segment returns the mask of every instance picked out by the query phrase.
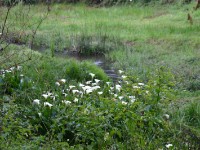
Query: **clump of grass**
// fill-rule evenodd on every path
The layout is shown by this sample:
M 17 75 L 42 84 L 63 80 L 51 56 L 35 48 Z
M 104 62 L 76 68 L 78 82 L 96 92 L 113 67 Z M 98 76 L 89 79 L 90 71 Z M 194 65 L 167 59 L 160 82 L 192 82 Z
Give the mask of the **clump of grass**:
M 72 61 L 66 68 L 66 73 L 65 71 L 67 79 L 71 80 L 75 80 L 79 82 L 86 81 L 91 79 L 91 75 L 90 77 L 89 73 L 95 73 L 95 77 L 101 80 L 107 81 L 108 79 L 107 75 L 105 74 L 103 70 L 97 67 L 96 65 L 86 61 L 80 63 L 76 61 Z
M 183 109 L 181 113 L 182 113 L 184 122 L 186 125 L 194 127 L 200 130 L 199 126 L 200 128 L 200 103 L 195 101 L 191 103 L 190 102 L 187 106 L 186 105 Z
M 114 50 L 115 50 L 120 46 L 121 46 L 119 41 L 117 39 L 109 37 L 105 35 L 99 35 L 95 36 L 87 35 L 82 34 L 82 35 L 76 37 L 75 42 L 75 48 L 77 52 L 81 55 L 104 55 L 109 53 Z
M 182 104 L 180 104 L 180 101 L 177 106 L 176 105 L 172 111 L 171 109 L 172 117 L 172 122 L 180 133 L 183 134 L 187 134 L 192 137 L 190 134 L 190 133 L 193 134 L 194 135 L 194 139 L 195 141 L 195 136 L 199 136 L 200 126 L 200 103 L 198 100 L 198 98 L 194 98 L 196 99 L 186 101 L 186 100 L 183 99 L 182 102 Z M 188 131 L 189 133 L 187 133 Z M 187 102 L 184 102 L 185 101 Z

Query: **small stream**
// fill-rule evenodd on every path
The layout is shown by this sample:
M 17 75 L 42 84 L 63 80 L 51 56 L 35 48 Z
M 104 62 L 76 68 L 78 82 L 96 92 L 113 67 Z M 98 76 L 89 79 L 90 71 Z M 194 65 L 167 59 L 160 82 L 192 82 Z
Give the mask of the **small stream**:
M 74 58 L 79 61 L 84 61 L 86 60 L 94 62 L 94 64 L 95 64 L 104 70 L 105 73 L 114 81 L 118 81 L 120 78 L 118 74 L 117 75 L 117 71 L 118 70 L 114 69 L 113 64 L 111 61 L 105 60 L 107 59 L 103 56 L 83 56 L 75 52 L 64 51 L 64 52 L 60 53 L 62 52 L 56 53 L 56 57 L 67 57 Z
M 78 52 L 67 51 L 69 50 L 64 50 L 60 52 L 56 51 L 55 54 L 56 57 L 69 58 L 73 58 L 79 61 L 85 61 L 87 60 L 92 62 L 104 70 L 104 71 L 114 82 L 120 80 L 121 78 L 118 74 L 116 69 L 114 69 L 113 64 L 113 63 L 105 58 L 105 56 L 99 56 L 95 55 L 91 56 L 83 56 L 77 53 Z M 47 48 L 40 46 L 41 47 L 35 46 L 33 46 L 32 49 L 36 51 L 38 51 L 42 53 L 46 53 L 44 52 L 48 49 Z

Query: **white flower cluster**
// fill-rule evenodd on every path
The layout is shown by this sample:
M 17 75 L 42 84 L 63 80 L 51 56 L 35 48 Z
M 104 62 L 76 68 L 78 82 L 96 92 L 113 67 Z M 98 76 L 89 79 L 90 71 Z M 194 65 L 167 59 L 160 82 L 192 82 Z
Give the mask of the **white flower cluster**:
M 58 80 L 55 84 L 61 88 L 62 88 L 61 93 L 57 95 L 51 92 L 44 92 L 41 96 L 42 100 L 37 99 L 33 100 L 33 105 L 39 105 L 43 102 L 43 106 L 46 107 L 52 108 L 54 104 L 54 101 L 59 102 L 59 101 L 66 106 L 74 105 L 77 104 L 86 97 L 90 96 L 90 94 L 93 94 L 99 96 L 104 95 L 105 90 L 106 88 L 106 94 L 107 92 L 112 96 L 114 97 L 111 99 L 122 104 L 123 105 L 129 105 L 135 102 L 137 98 L 129 93 L 124 94 L 122 89 L 123 83 L 125 83 L 130 84 L 127 82 L 129 81 L 125 82 L 128 77 L 124 75 L 124 71 L 120 70 L 119 69 L 119 73 L 122 75 L 122 79 L 124 79 L 124 81 L 115 84 L 111 82 L 106 82 L 106 84 L 103 84 L 103 81 L 100 80 L 95 78 L 95 74 L 93 73 L 89 73 L 89 74 L 92 78 L 92 79 L 83 83 L 80 83 L 76 85 L 66 85 L 67 80 L 66 79 L 62 79 Z M 146 85 L 143 83 L 138 83 L 131 86 L 135 89 L 139 89 Z M 145 92 L 148 94 L 148 91 Z
M 15 67 L 11 67 L 8 69 L 4 69 L 0 70 L 0 76 L 1 74 L 4 79 L 6 73 L 11 73 L 15 71 L 20 71 L 22 68 L 22 66 L 13 66 Z M 22 74 L 22 76 L 23 76 L 23 75 Z

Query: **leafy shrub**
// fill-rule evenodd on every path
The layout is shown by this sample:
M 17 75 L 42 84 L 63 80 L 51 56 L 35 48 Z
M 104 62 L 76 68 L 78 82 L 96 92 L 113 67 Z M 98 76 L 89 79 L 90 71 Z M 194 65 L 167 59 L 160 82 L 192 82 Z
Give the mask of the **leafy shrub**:
M 37 99 L 32 98 L 30 103 L 19 104 L 18 101 L 13 101 L 16 107 L 11 107 L 8 109 L 4 109 L 4 113 L 8 117 L 4 117 L 3 130 L 1 134 L 4 138 L 3 142 L 8 141 L 10 137 L 18 137 L 18 134 L 22 135 L 19 141 L 28 138 L 31 140 L 35 137 L 50 137 L 51 140 L 66 143 L 65 145 L 73 148 L 77 147 L 97 149 L 143 149 L 148 148 L 152 149 L 165 147 L 166 143 L 172 142 L 169 137 L 173 135 L 169 129 L 167 121 L 163 119 L 163 108 L 170 98 L 169 96 L 172 92 L 172 85 L 170 82 L 171 75 L 166 73 L 163 69 L 158 69 L 157 74 L 152 75 L 147 83 L 141 83 L 139 79 L 123 74 L 121 84 L 108 82 L 106 83 L 102 80 L 98 80 L 98 75 L 89 74 L 90 70 L 88 73 L 90 81 L 82 81 L 81 83 L 71 82 L 70 83 L 63 79 L 58 80 L 59 84 L 48 91 L 37 93 Z M 76 63 L 74 69 L 80 70 L 77 68 L 91 69 L 91 65 L 84 62 L 79 67 Z M 13 130 L 13 126 L 23 127 L 23 130 L 16 131 L 14 135 L 8 136 Z M 78 76 L 79 70 L 73 75 Z M 10 126 L 6 127 L 9 122 Z
M 18 67 L 11 67 L 10 69 L 6 70 L 2 70 L 1 73 L 2 75 L 0 77 L 0 89 L 1 89 L 0 93 L 3 94 L 9 94 L 13 93 L 13 91 L 21 90 L 26 89 L 32 87 L 33 83 L 31 79 L 26 77 L 24 77 L 24 75 L 20 73 L 19 68 L 20 70 L 21 66 L 16 66 Z
M 184 122 L 185 124 L 191 126 L 196 127 L 198 128 L 200 124 L 200 103 L 198 102 L 193 102 L 189 104 L 182 110 L 181 109 L 182 116 L 183 114 Z

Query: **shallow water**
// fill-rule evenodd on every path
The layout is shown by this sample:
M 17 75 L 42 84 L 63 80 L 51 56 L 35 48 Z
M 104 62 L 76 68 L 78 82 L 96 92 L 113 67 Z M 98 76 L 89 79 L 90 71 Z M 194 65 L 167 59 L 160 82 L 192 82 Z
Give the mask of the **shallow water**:
M 75 50 L 75 52 L 67 50 L 62 50 L 64 51 L 55 51 L 55 56 L 58 57 L 66 58 L 68 57 L 73 58 L 79 61 L 84 61 L 86 60 L 94 62 L 94 64 L 95 64 L 104 70 L 105 73 L 115 82 L 115 81 L 119 81 L 121 79 L 119 75 L 118 76 L 117 71 L 113 66 L 113 62 L 110 61 L 105 58 L 105 56 L 101 55 L 102 56 L 96 55 L 89 56 L 85 56 L 78 54 Z M 46 53 L 44 52 L 48 49 L 42 46 L 33 46 L 32 49 L 36 51 L 38 51 L 42 53 Z
M 119 75 L 117 73 L 117 69 L 116 71 L 113 67 L 113 63 L 107 60 L 106 59 L 104 56 L 96 56 L 98 55 L 92 56 L 83 56 L 79 54 L 75 53 L 77 52 L 73 52 L 63 51 L 65 52 L 56 53 L 56 56 L 59 57 L 66 57 L 75 58 L 76 60 L 83 61 L 87 60 L 90 61 L 94 62 L 94 64 L 95 64 L 104 70 L 105 73 L 114 81 L 116 81 L 120 79 Z

